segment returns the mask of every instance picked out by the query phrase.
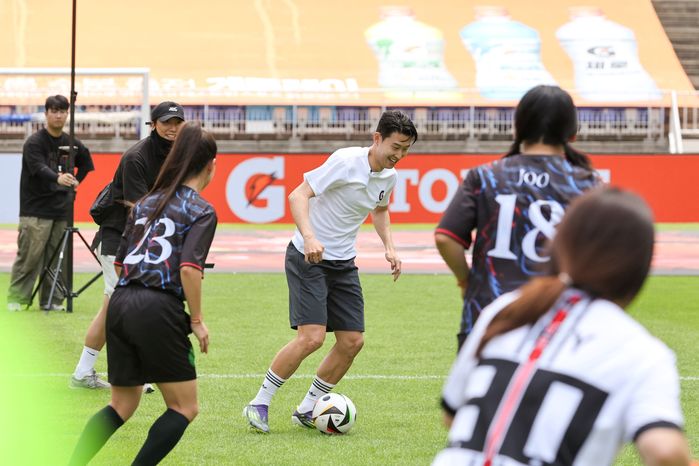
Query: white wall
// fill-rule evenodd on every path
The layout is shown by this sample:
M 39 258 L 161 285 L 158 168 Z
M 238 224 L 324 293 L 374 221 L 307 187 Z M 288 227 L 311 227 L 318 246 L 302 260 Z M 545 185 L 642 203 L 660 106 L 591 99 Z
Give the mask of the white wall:
M 19 191 L 21 170 L 22 158 L 21 154 L 0 154 L 0 191 L 2 194 L 0 202 L 0 223 L 18 224 L 19 220 Z

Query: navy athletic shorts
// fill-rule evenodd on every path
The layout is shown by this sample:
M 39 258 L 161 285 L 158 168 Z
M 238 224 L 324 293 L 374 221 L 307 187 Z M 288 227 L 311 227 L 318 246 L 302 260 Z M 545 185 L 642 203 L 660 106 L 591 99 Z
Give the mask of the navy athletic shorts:
M 286 250 L 285 267 L 289 293 L 289 315 L 291 328 L 296 329 L 300 325 L 312 324 L 325 325 L 327 331 L 364 331 L 364 301 L 357 267 L 353 259 L 345 260 L 323 260 L 316 265 L 304 261 L 304 254 L 299 252 L 291 242 Z
M 143 287 L 137 284 L 133 284 L 123 287 L 117 287 L 109 302 L 106 321 L 106 330 L 108 373 L 109 382 L 116 386 L 135 386 L 150 383 L 187 381 L 196 379 L 193 348 L 187 334 L 191 332 L 189 315 L 184 311 L 184 303 L 177 297 L 170 293 Z

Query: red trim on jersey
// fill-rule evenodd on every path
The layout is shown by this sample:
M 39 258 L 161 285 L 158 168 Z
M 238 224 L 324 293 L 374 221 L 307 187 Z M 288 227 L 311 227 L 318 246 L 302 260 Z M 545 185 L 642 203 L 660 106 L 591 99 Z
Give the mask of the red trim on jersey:
M 461 238 L 452 232 L 448 230 L 440 228 L 439 228 L 435 230 L 435 234 L 439 233 L 448 236 L 456 241 L 460 244 L 466 249 L 470 248 L 470 241 L 466 242 Z
M 528 360 L 518 368 L 514 381 L 508 390 L 501 409 L 499 409 L 494 424 L 489 433 L 485 450 L 484 466 L 491 466 L 493 460 L 499 449 L 504 434 L 521 397 L 536 368 L 537 361 L 569 313 L 570 309 L 581 299 L 580 295 L 573 295 L 566 302 L 563 307 L 559 309 L 552 320 L 538 338 Z
M 114 265 L 123 266 L 123 263 L 117 262 L 116 261 L 113 263 Z
M 199 265 L 194 263 L 186 262 L 184 262 L 180 264 L 180 268 L 184 267 L 185 266 L 189 266 L 197 269 L 200 271 L 204 270 L 202 269 L 204 268 Z

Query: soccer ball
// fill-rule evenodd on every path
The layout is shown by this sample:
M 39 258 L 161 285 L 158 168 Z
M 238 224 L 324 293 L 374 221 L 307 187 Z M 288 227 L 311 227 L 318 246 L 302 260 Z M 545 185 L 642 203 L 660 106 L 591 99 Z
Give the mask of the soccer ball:
M 355 422 L 356 418 L 356 409 L 353 403 L 347 396 L 336 393 L 330 393 L 321 397 L 316 403 L 313 410 L 312 417 L 314 423 L 318 430 L 327 434 L 345 434 L 351 429 Z

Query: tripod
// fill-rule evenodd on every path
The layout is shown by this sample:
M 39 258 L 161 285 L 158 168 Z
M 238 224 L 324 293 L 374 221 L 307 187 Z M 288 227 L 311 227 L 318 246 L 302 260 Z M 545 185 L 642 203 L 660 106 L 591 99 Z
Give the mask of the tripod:
M 65 255 L 72 259 L 72 250 L 73 235 L 76 234 L 91 253 L 97 262 L 101 265 L 101 262 L 84 237 L 78 228 L 74 227 L 71 221 L 71 225 L 67 226 L 63 234 L 61 241 L 60 246 L 54 250 L 32 294 L 30 301 L 30 305 L 41 288 L 43 281 L 48 277 L 51 281 L 51 286 L 47 302 L 47 307 L 43 310 L 48 311 L 52 310 L 51 305 L 56 290 L 60 291 L 66 299 L 66 312 L 71 313 L 73 308 L 73 298 L 78 296 L 103 275 L 102 271 L 93 276 L 86 284 L 76 291 L 72 291 L 72 260 L 65 261 L 69 262 L 67 283 L 62 283 L 61 274 Z M 54 269 L 50 266 L 57 260 Z
M 67 225 L 59 248 L 54 251 L 29 301 L 33 302 L 34 297 L 39 290 L 44 279 L 49 276 L 52 282 L 47 304 L 47 311 L 52 309 L 52 299 L 57 288 L 66 297 L 66 312 L 72 312 L 73 297 L 76 297 L 102 275 L 101 271 L 76 292 L 73 291 L 73 234 L 77 234 L 91 253 L 97 262 L 101 264 L 98 257 L 90 247 L 78 229 L 74 227 L 74 204 L 75 194 L 74 187 L 68 188 L 67 201 L 68 208 L 67 217 Z M 77 95 L 75 88 L 76 27 L 76 20 L 77 0 L 72 0 L 72 24 L 70 105 L 69 146 L 59 146 L 59 157 L 66 155 L 65 172 L 73 174 L 74 169 L 75 151 L 78 147 L 74 145 L 75 137 L 75 103 Z M 66 283 L 62 283 L 60 279 L 64 258 L 66 258 Z M 57 255 L 58 257 L 54 270 L 51 270 L 51 266 Z

